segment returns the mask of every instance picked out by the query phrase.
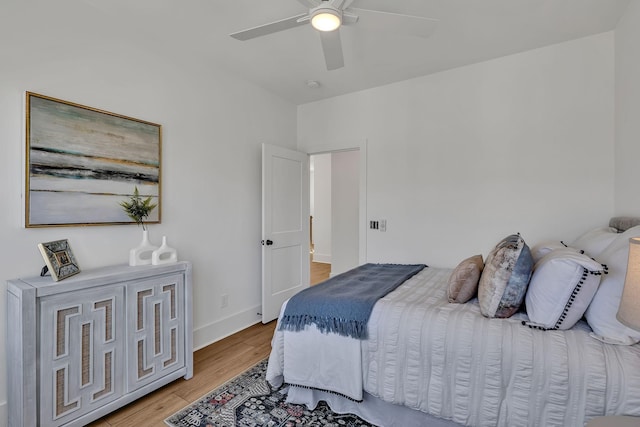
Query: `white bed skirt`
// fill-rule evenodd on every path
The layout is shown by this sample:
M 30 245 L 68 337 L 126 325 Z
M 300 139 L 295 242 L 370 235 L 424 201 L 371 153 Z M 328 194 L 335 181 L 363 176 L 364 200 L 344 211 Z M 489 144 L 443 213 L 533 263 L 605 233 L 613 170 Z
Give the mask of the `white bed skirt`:
M 460 427 L 460 424 L 432 416 L 426 413 L 386 402 L 367 393 L 363 394 L 363 401 L 359 403 L 331 393 L 298 387 L 289 387 L 287 401 L 294 404 L 303 404 L 313 410 L 320 401 L 325 401 L 334 412 L 341 414 L 354 414 L 366 421 L 380 427 Z

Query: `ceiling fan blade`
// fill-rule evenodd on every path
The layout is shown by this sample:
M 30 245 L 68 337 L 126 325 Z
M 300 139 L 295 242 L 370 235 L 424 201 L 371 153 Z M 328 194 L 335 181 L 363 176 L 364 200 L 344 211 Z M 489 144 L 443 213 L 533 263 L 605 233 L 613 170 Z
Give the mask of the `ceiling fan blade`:
M 308 17 L 308 14 L 301 14 L 292 17 L 273 22 L 230 34 L 230 36 L 238 40 L 247 40 L 285 30 L 299 26 L 306 25 L 308 21 L 304 20 L 300 21 L 302 19 Z
M 360 8 L 350 8 L 346 11 L 358 15 L 357 26 L 363 28 L 368 28 L 376 30 L 381 30 L 421 37 L 428 37 L 434 33 L 438 20 L 419 16 L 400 14 Z
M 329 71 L 341 68 L 344 66 L 344 61 L 342 49 L 342 45 L 339 30 L 327 32 L 319 31 L 323 51 L 325 59 L 326 66 Z

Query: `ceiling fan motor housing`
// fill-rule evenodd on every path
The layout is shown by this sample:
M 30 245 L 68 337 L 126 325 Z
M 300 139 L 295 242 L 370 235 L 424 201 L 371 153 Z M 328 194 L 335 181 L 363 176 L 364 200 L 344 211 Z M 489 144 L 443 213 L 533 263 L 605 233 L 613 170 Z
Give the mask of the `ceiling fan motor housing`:
M 331 5 L 321 5 L 310 11 L 311 23 L 314 28 L 320 31 L 333 31 L 339 28 L 342 23 L 342 10 Z

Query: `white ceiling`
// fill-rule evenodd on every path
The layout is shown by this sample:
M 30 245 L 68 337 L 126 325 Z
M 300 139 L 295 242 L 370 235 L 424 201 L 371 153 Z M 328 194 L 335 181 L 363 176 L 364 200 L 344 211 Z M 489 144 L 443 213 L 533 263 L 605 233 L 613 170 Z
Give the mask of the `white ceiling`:
M 111 22 L 110 29 L 141 45 L 180 50 L 186 55 L 194 55 L 215 67 L 234 73 L 296 104 L 300 104 L 419 76 L 614 29 L 630 0 L 355 0 L 352 6 L 436 18 L 438 23 L 434 34 L 428 38 L 402 36 L 380 30 L 366 30 L 355 25 L 341 28 L 345 67 L 327 72 L 318 36 L 310 26 L 302 26 L 247 41 L 234 40 L 228 34 L 308 11 L 296 0 L 58 0 L 54 2 L 48 0 L 40 3 L 44 7 L 70 7 L 78 14 L 88 11 L 104 20 L 100 25 L 84 25 L 81 37 L 91 37 L 92 28 L 105 28 L 105 22 Z M 315 90 L 307 87 L 306 80 L 317 80 L 321 86 Z M 77 23 L 82 17 L 72 15 L 67 24 Z

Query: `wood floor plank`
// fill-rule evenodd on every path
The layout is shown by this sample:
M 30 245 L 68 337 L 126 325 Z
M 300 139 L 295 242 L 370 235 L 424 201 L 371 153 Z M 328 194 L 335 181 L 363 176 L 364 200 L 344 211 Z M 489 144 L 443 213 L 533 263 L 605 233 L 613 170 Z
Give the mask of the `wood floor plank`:
M 312 286 L 316 284 L 320 283 L 330 277 L 331 269 L 331 264 L 315 262 L 310 262 L 310 283 Z
M 105 417 L 105 421 L 112 427 L 143 426 L 159 426 L 163 424 L 164 419 L 186 406 L 191 402 L 184 400 L 172 393 L 167 393 L 162 395 L 157 393 L 152 393 L 151 399 L 145 400 L 144 405 L 136 404 L 130 405 Z

